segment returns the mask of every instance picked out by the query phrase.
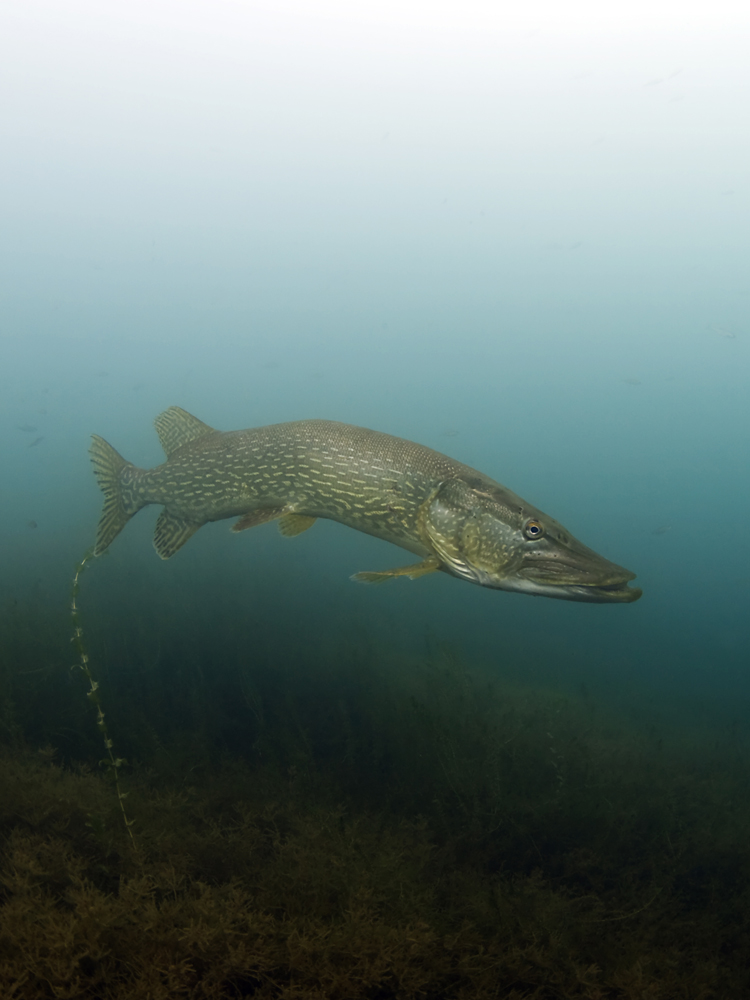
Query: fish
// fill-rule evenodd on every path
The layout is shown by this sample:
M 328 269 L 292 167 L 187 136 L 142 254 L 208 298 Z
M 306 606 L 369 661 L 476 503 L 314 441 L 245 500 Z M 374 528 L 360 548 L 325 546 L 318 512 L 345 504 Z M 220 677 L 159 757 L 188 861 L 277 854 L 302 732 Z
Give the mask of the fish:
M 707 325 L 707 329 L 716 334 L 726 339 L 736 339 L 736 333 L 729 328 L 720 324 L 712 323 Z
M 405 439 L 340 422 L 312 419 L 226 432 L 216 430 L 175 405 L 158 416 L 154 423 L 167 460 L 153 469 L 141 469 L 126 460 L 103 438 L 93 434 L 90 455 L 104 501 L 93 553 L 101 556 L 137 511 L 150 504 L 163 505 L 155 526 L 154 546 L 161 559 L 170 559 L 205 523 L 237 517 L 230 530 L 239 532 L 276 520 L 283 536 L 293 537 L 309 529 L 319 517 L 333 520 L 401 547 L 420 558 L 417 563 L 388 570 L 355 573 L 352 580 L 376 584 L 400 577 L 416 579 L 438 571 L 492 589 L 590 603 L 634 603 L 643 591 L 627 585 L 636 575 L 587 548 L 559 523 L 488 476 L 437 451 Z
M 28 448 L 32 448 L 39 445 L 44 439 L 43 436 L 40 436 L 27 445 Z

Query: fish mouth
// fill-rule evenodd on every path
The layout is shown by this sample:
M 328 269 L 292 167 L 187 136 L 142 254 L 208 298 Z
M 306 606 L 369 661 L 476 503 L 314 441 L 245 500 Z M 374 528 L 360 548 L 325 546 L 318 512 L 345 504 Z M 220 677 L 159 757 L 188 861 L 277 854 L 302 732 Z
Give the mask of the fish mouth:
M 628 580 L 634 578 L 634 574 L 629 574 L 628 579 L 612 583 L 601 584 L 571 583 L 534 580 L 527 577 L 510 578 L 494 585 L 501 589 L 533 595 L 585 603 L 633 603 L 642 597 L 642 588 L 628 586 Z
M 550 560 L 522 567 L 515 578 L 509 581 L 509 588 L 536 595 L 588 603 L 633 603 L 643 595 L 639 587 L 629 587 L 628 583 L 636 578 L 636 574 L 602 558 L 597 566 L 584 566 Z
M 637 601 L 642 595 L 642 589 L 637 587 L 629 587 L 625 581 L 615 584 L 601 586 L 591 585 L 570 586 L 562 588 L 563 593 L 555 594 L 551 593 L 547 596 L 556 596 L 564 599 L 594 603 L 631 603 Z

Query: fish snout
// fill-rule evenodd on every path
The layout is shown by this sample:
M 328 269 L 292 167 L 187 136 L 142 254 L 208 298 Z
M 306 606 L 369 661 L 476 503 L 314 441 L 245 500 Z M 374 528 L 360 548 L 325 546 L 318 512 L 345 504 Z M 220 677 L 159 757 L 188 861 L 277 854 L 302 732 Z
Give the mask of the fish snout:
M 548 550 L 539 549 L 525 554 L 523 563 L 519 570 L 519 576 L 533 584 L 549 591 L 559 589 L 560 596 L 580 601 L 629 603 L 638 600 L 642 594 L 641 588 L 628 588 L 627 584 L 635 578 L 636 574 L 606 559 L 579 543 L 575 548 L 564 549 L 559 546 Z

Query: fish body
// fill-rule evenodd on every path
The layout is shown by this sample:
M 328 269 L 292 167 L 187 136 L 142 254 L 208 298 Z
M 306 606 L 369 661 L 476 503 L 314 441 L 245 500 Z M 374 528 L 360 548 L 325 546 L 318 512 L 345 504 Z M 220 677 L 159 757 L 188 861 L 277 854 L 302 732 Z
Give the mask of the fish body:
M 90 457 L 105 498 L 94 554 L 101 554 L 136 512 L 148 504 L 164 505 L 155 530 L 154 545 L 161 558 L 170 558 L 204 523 L 238 517 L 231 530 L 240 531 L 277 519 L 283 535 L 296 535 L 310 527 L 317 518 L 328 518 L 390 542 L 420 557 L 420 563 L 388 571 L 356 574 L 355 579 L 374 583 L 401 575 L 414 578 L 439 570 L 487 587 L 572 600 L 604 603 L 636 601 L 642 591 L 626 586 L 635 576 L 582 545 L 557 522 L 486 475 L 430 448 L 386 434 L 334 421 L 305 420 L 231 432 L 219 432 L 177 407 L 171 407 L 154 421 L 167 457 L 165 464 L 145 471 L 124 460 L 107 442 L 94 434 Z

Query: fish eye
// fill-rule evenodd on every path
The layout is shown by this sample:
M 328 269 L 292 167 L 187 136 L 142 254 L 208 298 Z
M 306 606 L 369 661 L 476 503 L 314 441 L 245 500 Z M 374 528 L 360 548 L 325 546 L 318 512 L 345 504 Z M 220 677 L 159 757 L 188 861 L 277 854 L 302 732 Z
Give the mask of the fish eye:
M 544 527 L 537 519 L 531 519 L 524 525 L 523 532 L 527 539 L 533 540 L 541 538 L 544 534 Z

